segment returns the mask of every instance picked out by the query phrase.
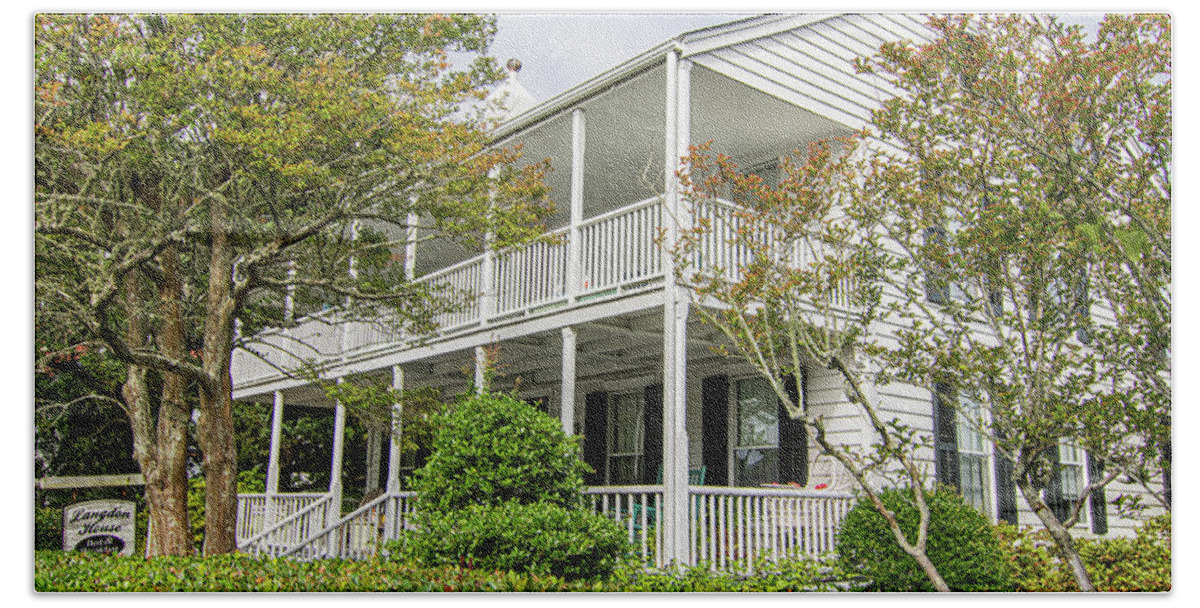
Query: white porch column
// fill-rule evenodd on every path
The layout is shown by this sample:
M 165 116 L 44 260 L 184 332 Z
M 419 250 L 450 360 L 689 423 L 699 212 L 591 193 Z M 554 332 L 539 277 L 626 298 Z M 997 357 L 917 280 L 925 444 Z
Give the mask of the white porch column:
M 572 114 L 572 152 L 569 231 L 567 246 L 567 259 L 565 292 L 568 298 L 573 300 L 582 289 L 581 240 L 579 226 L 583 219 L 583 190 L 586 117 L 583 108 L 576 108 Z
M 380 458 L 382 454 L 383 434 L 381 430 L 376 428 L 369 428 L 367 436 L 366 461 L 366 476 L 364 488 L 364 496 L 369 494 L 379 488 Z
M 272 526 L 276 520 L 276 498 L 279 486 L 279 457 L 284 401 L 282 391 L 275 391 L 272 415 L 272 421 L 265 493 L 267 510 L 266 517 L 266 526 Z
M 482 346 L 477 346 L 474 350 L 475 360 L 474 381 L 476 394 L 481 395 L 485 390 L 487 358 L 486 349 Z
M 345 406 L 339 401 L 335 401 L 335 411 L 329 492 L 333 496 L 332 517 L 326 524 L 331 523 L 340 517 L 342 494 L 342 477 L 344 442 L 345 418 Z M 336 381 L 339 386 L 344 381 L 339 377 Z
M 498 296 L 495 277 L 496 273 L 497 257 L 494 249 L 495 243 L 495 233 L 489 229 L 485 235 L 485 244 L 484 257 L 480 275 L 480 286 L 481 292 L 479 304 L 480 325 L 487 325 L 491 318 L 495 316 L 498 308 Z M 494 179 L 499 175 L 498 169 L 491 169 L 489 173 L 489 178 Z M 494 197 L 494 189 L 489 196 Z M 489 204 L 494 206 L 494 200 Z
M 561 331 L 562 339 L 562 372 L 560 396 L 560 417 L 563 430 L 568 435 L 572 435 L 574 428 L 577 336 L 575 330 L 571 327 L 563 327 Z
M 689 459 L 686 426 L 687 339 L 686 326 L 689 304 L 686 288 L 677 284 L 672 268 L 668 269 L 664 291 L 664 397 L 663 454 L 665 561 L 686 564 L 691 563 L 688 482 Z M 666 233 L 663 246 L 669 250 L 678 240 L 680 231 L 691 225 L 681 198 L 675 171 L 681 156 L 686 156 L 690 131 L 690 62 L 679 58 L 675 51 L 667 54 L 666 72 L 667 90 L 664 195 Z
M 392 412 L 392 430 L 390 434 L 386 491 L 390 496 L 400 492 L 399 472 L 401 457 L 402 425 L 402 403 L 398 402 L 393 405 Z M 385 502 L 385 535 L 387 539 L 393 539 L 398 536 L 399 526 L 397 507 L 397 500 L 390 499 Z M 404 375 L 403 368 L 395 364 L 392 368 L 392 388 L 398 391 L 402 391 L 404 387 Z

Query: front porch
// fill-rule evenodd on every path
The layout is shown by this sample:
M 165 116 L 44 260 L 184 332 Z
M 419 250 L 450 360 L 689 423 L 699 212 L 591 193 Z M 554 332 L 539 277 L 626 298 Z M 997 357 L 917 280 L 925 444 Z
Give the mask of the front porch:
M 773 395 L 765 395 L 753 370 L 713 349 L 722 342 L 716 331 L 700 323 L 694 311 L 677 325 L 664 313 L 663 288 L 588 304 L 605 312 L 596 319 L 551 329 L 559 316 L 515 322 L 509 328 L 541 326 L 543 330 L 520 332 L 471 347 L 473 332 L 415 349 L 421 356 L 380 369 L 338 377 L 345 382 L 390 375 L 393 386 L 432 387 L 446 399 L 483 383 L 485 358 L 493 368 L 492 389 L 512 393 L 559 420 L 567 433 L 583 436 L 583 457 L 595 472 L 585 478 L 593 509 L 617 521 L 647 565 L 706 562 L 719 569 L 745 570 L 757 559 L 833 551 L 837 527 L 852 502 L 848 480 L 828 457 L 817 456 L 805 433 L 781 411 Z M 405 473 L 421 463 L 381 452 L 390 441 L 383 437 L 368 442 L 367 464 L 368 484 L 386 470 L 386 492 L 354 510 L 341 508 L 341 476 L 331 475 L 329 492 L 321 494 L 280 494 L 278 464 L 268 464 L 268 493 L 240 497 L 238 544 L 247 553 L 310 559 L 321 557 L 364 558 L 375 554 L 386 541 L 398 538 L 411 519 L 413 494 L 403 490 Z M 847 406 L 830 371 L 811 369 L 799 390 L 809 406 L 836 420 Z M 277 420 L 286 404 L 333 407 L 344 420 L 344 409 L 310 385 L 273 391 Z M 670 483 L 662 483 L 671 467 L 683 468 L 682 499 L 672 512 Z M 681 379 L 676 411 L 666 407 L 665 384 Z M 342 469 L 344 443 L 334 435 L 331 471 Z M 670 368 L 676 335 L 683 344 L 678 367 Z M 688 479 L 687 471 L 705 470 L 703 479 Z M 277 459 L 279 436 L 274 434 L 271 457 Z M 626 312 L 611 315 L 605 307 L 620 305 Z M 672 434 L 672 415 L 682 428 Z

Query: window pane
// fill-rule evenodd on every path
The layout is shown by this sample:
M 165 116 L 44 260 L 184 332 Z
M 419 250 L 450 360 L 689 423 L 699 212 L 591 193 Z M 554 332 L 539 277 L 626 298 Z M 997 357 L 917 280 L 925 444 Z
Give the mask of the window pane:
M 631 455 L 633 456 L 614 456 L 610 458 L 610 478 L 609 483 L 616 485 L 631 485 L 641 483 L 641 456 Z
M 778 449 L 736 449 L 735 454 L 735 484 L 744 487 L 752 487 L 767 483 L 779 482 Z
M 778 416 L 777 399 L 768 381 L 760 379 L 749 379 L 737 382 L 737 397 L 738 405 L 737 446 L 742 447 L 778 447 Z
M 959 457 L 960 473 L 960 492 L 966 502 L 982 512 L 987 513 L 986 496 L 986 473 L 985 460 L 982 456 L 960 453 Z
M 643 437 L 643 423 L 642 400 L 637 395 L 615 395 L 612 400 L 613 406 L 613 435 L 612 454 L 638 454 L 642 453 Z

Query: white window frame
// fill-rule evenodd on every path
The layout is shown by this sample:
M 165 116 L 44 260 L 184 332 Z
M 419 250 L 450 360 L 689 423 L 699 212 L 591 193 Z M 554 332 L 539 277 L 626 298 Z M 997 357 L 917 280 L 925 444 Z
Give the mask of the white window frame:
M 606 476 L 605 482 L 608 486 L 613 484 L 614 461 L 620 459 L 632 459 L 634 463 L 634 475 L 639 478 L 630 483 L 636 485 L 644 475 L 645 461 L 645 398 L 644 391 L 627 391 L 629 392 L 610 393 L 608 397 L 608 408 L 606 455 Z M 617 436 L 617 425 L 619 421 L 618 411 L 618 404 L 627 399 L 636 404 L 636 416 L 634 420 L 634 437 L 635 451 L 627 452 L 616 452 Z
M 959 394 L 957 398 L 955 427 L 959 473 L 959 492 L 965 501 L 987 516 L 994 517 L 995 503 L 991 443 L 986 434 L 981 428 L 986 428 L 986 411 L 980 403 Z M 978 476 L 978 487 L 968 487 L 967 476 L 969 471 L 975 471 Z
M 1059 466 L 1058 479 L 1062 499 L 1069 504 L 1077 502 L 1082 491 L 1089 483 L 1087 465 L 1087 455 L 1084 449 L 1068 438 L 1061 438 L 1058 447 Z M 1084 503 L 1080 511 L 1077 524 L 1086 526 L 1090 524 L 1090 499 Z M 1067 492 L 1069 480 L 1077 483 L 1074 494 L 1070 496 Z
M 733 487 L 740 487 L 743 483 L 737 477 L 738 463 L 737 451 L 742 450 L 772 450 L 776 453 L 777 463 L 780 449 L 778 410 L 777 397 L 772 389 L 769 393 L 776 407 L 776 436 L 774 445 L 741 445 L 740 419 L 741 411 L 739 396 L 739 389 L 743 382 L 761 382 L 769 386 L 769 381 L 757 375 L 749 375 L 731 379 L 729 401 L 731 405 L 728 409 L 728 468 L 730 483 Z

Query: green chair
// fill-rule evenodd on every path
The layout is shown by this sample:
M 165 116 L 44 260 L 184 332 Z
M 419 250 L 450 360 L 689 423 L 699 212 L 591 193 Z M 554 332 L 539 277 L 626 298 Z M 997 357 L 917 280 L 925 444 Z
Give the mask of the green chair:
M 644 509 L 648 528 L 653 526 L 656 513 L 656 508 L 651 506 L 647 506 L 643 509 L 642 505 L 634 504 L 629 516 L 633 519 L 633 524 L 634 530 L 641 530 L 641 517 Z M 698 468 L 688 470 L 688 481 L 689 485 L 701 486 L 704 485 L 706 474 L 706 466 L 702 465 Z M 655 485 L 662 485 L 662 479 L 663 473 L 661 464 L 657 472 Z

